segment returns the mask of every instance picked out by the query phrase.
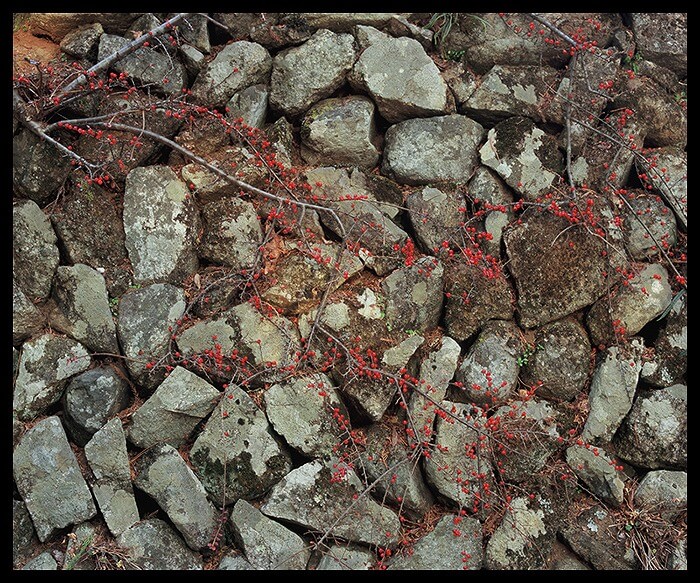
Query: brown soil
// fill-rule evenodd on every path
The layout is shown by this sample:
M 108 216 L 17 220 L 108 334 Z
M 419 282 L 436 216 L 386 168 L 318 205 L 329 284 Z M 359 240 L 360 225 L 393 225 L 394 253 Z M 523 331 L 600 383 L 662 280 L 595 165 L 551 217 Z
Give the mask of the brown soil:
M 47 39 L 37 37 L 26 31 L 20 30 L 13 33 L 13 72 L 15 75 L 20 73 L 25 74 L 36 71 L 35 66 L 30 63 L 27 59 L 38 61 L 44 64 L 59 58 L 62 54 L 59 45 Z

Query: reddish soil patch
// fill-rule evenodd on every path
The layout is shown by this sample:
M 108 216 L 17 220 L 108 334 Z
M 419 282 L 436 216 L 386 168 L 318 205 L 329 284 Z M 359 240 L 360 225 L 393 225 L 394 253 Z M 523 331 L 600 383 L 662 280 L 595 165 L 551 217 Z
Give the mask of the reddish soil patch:
M 25 59 L 30 59 L 45 64 L 58 58 L 62 55 L 59 45 L 47 39 L 37 37 L 28 32 L 21 30 L 13 34 L 13 74 L 25 74 L 36 71 L 36 67 Z

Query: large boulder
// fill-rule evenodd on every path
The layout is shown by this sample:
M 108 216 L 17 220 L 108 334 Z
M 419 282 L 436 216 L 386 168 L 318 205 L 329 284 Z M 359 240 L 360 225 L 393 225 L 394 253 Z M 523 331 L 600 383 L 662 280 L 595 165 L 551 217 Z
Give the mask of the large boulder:
M 687 13 L 631 13 L 632 29 L 634 33 L 637 49 L 645 58 L 672 70 L 681 78 L 687 77 Z

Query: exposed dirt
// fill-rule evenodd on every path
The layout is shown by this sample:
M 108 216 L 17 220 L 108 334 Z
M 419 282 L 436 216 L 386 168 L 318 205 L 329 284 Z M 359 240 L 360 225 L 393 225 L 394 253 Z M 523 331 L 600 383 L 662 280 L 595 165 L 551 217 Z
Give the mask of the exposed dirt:
M 20 30 L 13 33 L 13 74 L 26 74 L 36 70 L 35 65 L 31 64 L 27 59 L 38 61 L 44 64 L 59 58 L 62 54 L 59 45 L 47 39 L 37 37 L 26 31 Z

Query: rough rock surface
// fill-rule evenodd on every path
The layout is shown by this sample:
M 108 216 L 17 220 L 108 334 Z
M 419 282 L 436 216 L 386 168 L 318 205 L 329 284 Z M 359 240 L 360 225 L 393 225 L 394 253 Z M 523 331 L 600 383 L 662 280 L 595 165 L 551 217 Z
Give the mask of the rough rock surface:
M 117 539 L 117 543 L 128 552 L 129 560 L 141 570 L 202 570 L 202 562 L 196 553 L 186 546 L 183 540 L 169 524 L 159 518 L 149 518 L 138 522 L 120 535 Z
M 376 560 L 374 554 L 362 547 L 354 545 L 346 545 L 332 544 L 324 553 L 315 570 L 369 570 L 375 566 Z
M 23 341 L 41 330 L 43 326 L 45 318 L 36 306 L 27 297 L 17 283 L 13 277 L 13 328 L 12 332 L 13 336 L 13 344 L 18 345 Z
M 634 503 L 641 507 L 647 507 L 654 511 L 658 511 L 669 520 L 675 519 L 681 512 L 687 508 L 687 472 L 663 470 L 655 470 L 647 473 L 639 483 L 634 495 Z
M 566 458 L 567 462 L 574 472 L 599 499 L 613 507 L 619 507 L 623 504 L 624 484 L 619 472 L 615 468 L 615 463 L 611 463 L 611 458 L 597 448 L 588 449 L 582 446 L 575 445 L 568 448 L 566 452 Z
M 411 193 L 406 200 L 406 205 L 411 224 L 416 234 L 416 240 L 424 251 L 428 253 L 436 253 L 441 247 L 444 241 L 450 242 L 453 238 L 458 236 L 459 230 L 466 217 L 466 207 L 464 198 L 460 193 L 450 189 L 442 189 L 426 186 Z
M 13 187 L 23 196 L 42 207 L 51 202 L 55 197 L 56 192 L 66 179 L 71 169 L 69 161 L 66 157 L 57 157 L 54 148 L 47 143 L 40 140 L 35 134 L 28 130 L 22 130 L 13 137 Z

